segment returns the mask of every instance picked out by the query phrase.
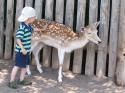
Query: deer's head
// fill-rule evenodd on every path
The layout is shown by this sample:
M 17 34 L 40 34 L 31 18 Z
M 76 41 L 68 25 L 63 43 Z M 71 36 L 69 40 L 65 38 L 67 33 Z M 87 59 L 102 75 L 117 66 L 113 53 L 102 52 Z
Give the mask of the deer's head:
M 124 57 L 125 55 L 125 49 L 123 47 L 123 51 L 122 52 Z
M 93 25 L 87 26 L 88 27 L 81 28 L 81 34 L 84 33 L 85 37 L 90 41 L 97 44 L 101 43 L 101 39 L 98 37 L 97 32 L 98 32 L 97 27 L 99 24 L 99 22 L 97 22 Z

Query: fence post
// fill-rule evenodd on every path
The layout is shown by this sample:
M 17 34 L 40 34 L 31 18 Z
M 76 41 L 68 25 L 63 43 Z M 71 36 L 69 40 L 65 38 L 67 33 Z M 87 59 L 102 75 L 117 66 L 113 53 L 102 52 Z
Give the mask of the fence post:
M 35 6 L 36 14 L 38 19 L 41 19 L 42 15 L 42 12 L 43 0 L 35 0 Z
M 94 70 L 95 56 L 95 44 L 91 43 L 89 43 L 87 49 L 86 63 L 85 72 L 86 75 L 94 75 Z M 90 0 L 89 13 L 89 24 L 91 24 L 97 21 L 98 6 L 98 0 Z
M 110 13 L 109 15 L 110 11 L 109 13 L 110 9 L 110 1 L 108 0 L 102 0 L 100 6 L 100 22 L 99 31 L 99 35 L 102 41 L 101 45 L 100 43 L 98 48 L 97 63 L 96 76 L 100 77 L 100 78 L 104 76 L 105 76 L 106 68 L 106 64 L 107 52 L 108 38 L 109 24 L 109 17 Z
M 50 66 L 51 56 L 51 47 L 47 46 L 46 45 L 43 49 L 43 65 L 46 67 Z M 53 6 L 54 0 L 46 0 L 45 11 L 45 18 L 51 20 L 53 20 Z
M 66 7 L 65 20 L 65 25 L 72 27 L 73 27 L 73 22 L 74 8 L 74 0 L 66 0 Z M 64 58 L 64 62 L 63 69 L 64 71 L 68 71 L 69 70 L 70 62 L 70 53 L 66 53 Z
M 13 29 L 13 7 L 14 3 L 13 5 L 14 0 L 8 0 L 7 3 L 7 18 L 6 22 L 7 20 L 6 25 L 5 38 L 5 49 L 4 58 L 6 59 L 10 59 L 12 56 L 12 43 Z
M 117 61 L 116 74 L 116 82 L 118 85 L 123 86 L 125 85 L 125 35 L 124 37 L 125 33 L 125 0 L 121 0 L 120 11 L 120 16 L 119 25 L 119 29 L 118 44 L 118 57 Z
M 32 6 L 33 4 L 33 0 L 25 0 L 25 6 Z
M 55 21 L 61 23 L 63 23 L 63 19 L 64 9 L 64 0 L 56 0 L 56 6 L 55 17 Z M 58 53 L 57 54 L 57 49 L 53 48 L 52 55 L 52 68 L 57 69 L 59 64 Z
M 109 48 L 109 60 L 108 71 L 108 75 L 109 77 L 113 77 L 114 78 L 115 71 L 116 65 L 117 51 L 117 47 L 118 33 L 118 28 L 119 14 L 120 0 L 116 1 L 118 0 L 112 0 L 112 4 L 111 19 L 110 33 Z
M 81 27 L 84 27 L 85 21 L 85 16 L 86 4 L 86 0 L 78 0 L 78 4 L 77 13 L 77 20 L 76 31 L 80 31 Z M 73 72 L 76 73 L 81 73 L 82 61 L 83 48 L 76 50 L 74 52 L 73 68 Z
M 0 58 L 3 58 L 3 47 L 4 41 L 3 43 L 4 38 L 3 29 L 4 31 L 3 27 L 4 29 L 3 25 L 4 19 L 4 1 L 2 0 L 0 0 Z
M 16 32 L 18 28 L 19 24 L 18 20 L 17 20 L 20 15 L 23 8 L 23 2 L 24 4 L 23 0 L 17 0 L 16 5 L 16 10 L 15 21 L 15 25 L 14 36 L 14 50 L 15 48 L 16 41 L 15 40 L 16 40 L 15 35 Z M 13 59 L 15 59 L 15 51 L 13 51 Z

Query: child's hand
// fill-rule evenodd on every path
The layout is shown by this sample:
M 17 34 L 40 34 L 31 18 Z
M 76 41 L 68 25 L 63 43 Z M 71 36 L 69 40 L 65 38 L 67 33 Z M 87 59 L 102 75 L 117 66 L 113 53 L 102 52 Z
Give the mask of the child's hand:
M 41 31 L 41 29 L 35 28 L 34 27 L 34 31 Z
M 25 49 L 21 49 L 22 54 L 25 55 L 27 54 L 27 51 Z

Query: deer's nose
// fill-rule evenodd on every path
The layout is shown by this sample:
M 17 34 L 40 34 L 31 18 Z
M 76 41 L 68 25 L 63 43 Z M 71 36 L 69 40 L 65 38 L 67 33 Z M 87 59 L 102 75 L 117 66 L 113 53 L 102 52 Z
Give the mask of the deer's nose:
M 99 45 L 101 42 L 102 41 L 98 41 Z
M 125 56 L 125 52 L 123 55 Z

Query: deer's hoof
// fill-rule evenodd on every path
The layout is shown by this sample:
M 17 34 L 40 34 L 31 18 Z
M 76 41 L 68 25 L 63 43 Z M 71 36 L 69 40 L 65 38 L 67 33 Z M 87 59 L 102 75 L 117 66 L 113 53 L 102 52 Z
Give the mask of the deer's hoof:
M 43 70 L 41 68 L 37 68 L 39 72 L 39 73 L 43 73 Z
M 40 74 L 44 72 L 42 71 L 40 71 Z
M 62 83 L 62 79 L 60 78 L 58 78 L 58 82 L 61 83 Z
M 27 75 L 29 76 L 33 76 L 32 75 L 31 71 L 27 71 Z
M 27 73 L 27 74 L 30 78 L 32 75 L 31 73 Z
M 40 74 L 44 72 L 43 71 L 42 69 L 39 69 L 39 72 Z

